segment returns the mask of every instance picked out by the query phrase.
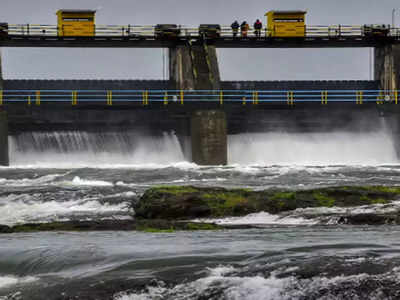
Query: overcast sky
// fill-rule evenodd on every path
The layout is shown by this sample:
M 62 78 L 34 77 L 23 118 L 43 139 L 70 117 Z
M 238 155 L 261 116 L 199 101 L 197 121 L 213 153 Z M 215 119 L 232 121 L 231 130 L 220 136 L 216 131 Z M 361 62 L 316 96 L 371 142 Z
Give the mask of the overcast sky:
M 98 9 L 96 24 L 106 25 L 143 24 L 172 23 L 197 26 L 201 23 L 230 24 L 234 19 L 243 20 L 253 23 L 256 18 L 260 18 L 265 24 L 265 12 L 272 9 L 307 9 L 306 24 L 313 25 L 391 23 L 392 8 L 399 8 L 396 12 L 396 23 L 400 25 L 400 1 L 396 0 L 221 0 L 59 0 L 1 0 L 0 21 L 15 24 L 56 24 L 55 12 L 62 8 L 73 8 Z M 94 49 L 56 48 L 52 49 L 40 48 L 2 48 L 3 78 L 29 78 L 46 79 L 50 78 L 79 79 L 85 78 L 130 79 L 161 79 L 163 75 L 163 51 L 159 49 Z M 218 49 L 221 74 L 223 80 L 293 80 L 324 79 L 370 79 L 370 59 L 371 51 L 367 48 L 361 49 Z

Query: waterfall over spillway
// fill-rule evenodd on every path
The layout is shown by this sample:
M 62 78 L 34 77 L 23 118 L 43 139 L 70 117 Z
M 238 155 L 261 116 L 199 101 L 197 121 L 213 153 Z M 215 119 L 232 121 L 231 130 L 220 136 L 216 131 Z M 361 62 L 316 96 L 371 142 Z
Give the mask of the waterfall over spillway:
M 348 133 L 344 132 L 322 133 L 298 133 L 294 134 L 284 133 L 274 133 L 244 134 L 229 136 L 228 159 L 230 163 L 236 163 L 242 165 L 289 165 L 293 164 L 300 165 L 366 165 L 389 164 L 398 163 L 395 149 L 391 135 L 383 130 L 378 132 L 366 133 Z
M 10 154 L 12 166 L 28 166 L 26 165 L 57 167 L 113 165 L 154 165 L 154 167 L 172 165 L 179 162 L 187 161 L 177 137 L 174 133 L 165 133 L 160 136 L 148 136 L 132 131 L 111 132 L 59 131 L 57 132 L 26 132 L 10 138 Z M 322 133 L 250 133 L 228 136 L 228 164 L 233 165 L 302 165 L 362 165 L 397 164 L 398 160 L 391 135 L 383 130 L 370 133 L 348 133 L 344 132 Z
M 131 164 L 135 165 L 148 164 L 167 164 L 184 161 L 184 157 L 177 136 L 173 133 L 165 133 L 161 136 L 144 136 L 133 131 L 119 132 L 110 132 L 96 133 L 81 131 L 60 131 L 56 132 L 27 132 L 10 138 L 10 145 L 11 161 L 12 165 L 52 165 L 56 166 L 117 164 L 118 165 Z

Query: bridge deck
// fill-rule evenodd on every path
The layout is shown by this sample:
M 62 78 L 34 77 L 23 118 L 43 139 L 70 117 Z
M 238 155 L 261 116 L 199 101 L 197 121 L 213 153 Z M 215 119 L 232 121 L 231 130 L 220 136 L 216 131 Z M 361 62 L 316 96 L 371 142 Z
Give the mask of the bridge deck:
M 137 47 L 150 48 L 173 47 L 177 45 L 187 45 L 189 41 L 194 45 L 204 43 L 203 36 L 199 31 L 199 27 L 190 27 L 183 25 L 176 25 L 175 30 L 176 35 L 172 40 L 170 35 L 160 35 L 156 25 L 95 25 L 93 37 L 68 37 L 58 36 L 59 28 L 55 25 L 15 24 L 8 24 L 7 28 L 2 28 L 7 36 L 0 39 L 0 46 L 7 47 Z M 364 25 L 340 25 L 305 25 L 305 37 L 270 37 L 274 34 L 264 27 L 258 37 L 253 27 L 249 29 L 245 36 L 240 33 L 235 35 L 230 26 L 221 25 L 218 38 L 207 39 L 206 42 L 220 48 L 281 48 L 344 47 L 375 47 L 385 43 L 400 43 L 400 28 L 389 28 L 386 36 L 369 34 Z
M 173 40 L 161 39 L 157 39 L 152 36 L 119 36 L 67 37 L 31 35 L 10 35 L 0 39 L 0 47 L 71 47 L 104 48 L 170 48 L 179 45 L 187 45 L 189 40 L 195 45 L 205 42 L 199 37 L 190 37 L 184 36 Z M 251 36 L 246 38 L 242 37 L 222 37 L 205 41 L 209 44 L 219 48 L 322 48 L 357 47 L 375 47 L 387 44 L 400 44 L 400 38 L 392 36 L 375 38 L 371 37 L 355 36 L 330 37 L 326 36 L 316 37 L 255 37 Z

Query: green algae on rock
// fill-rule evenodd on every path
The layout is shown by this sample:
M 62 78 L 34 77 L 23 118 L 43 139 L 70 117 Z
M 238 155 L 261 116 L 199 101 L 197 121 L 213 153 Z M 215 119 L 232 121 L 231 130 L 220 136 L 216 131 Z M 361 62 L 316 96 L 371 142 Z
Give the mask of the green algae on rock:
M 0 233 L 44 232 L 59 231 L 71 231 L 75 232 L 90 231 L 132 231 L 155 232 L 163 232 L 161 233 L 180 231 L 184 230 L 188 231 L 205 230 L 219 230 L 227 227 L 209 223 L 197 223 L 185 221 L 179 221 L 155 219 L 148 220 L 142 219 L 137 220 L 110 220 L 76 221 L 49 222 L 47 223 L 29 223 L 16 225 L 12 226 L 0 225 Z
M 241 216 L 262 211 L 274 214 L 299 208 L 316 207 L 349 207 L 376 204 L 384 204 L 396 199 L 400 198 L 400 187 L 372 186 L 351 187 L 353 186 L 335 187 L 295 191 L 279 189 L 273 189 L 261 191 L 253 191 L 246 189 L 228 189 L 216 187 L 172 186 L 152 187 L 144 193 L 139 202 L 134 205 L 136 217 L 147 219 L 180 219 L 214 217 Z

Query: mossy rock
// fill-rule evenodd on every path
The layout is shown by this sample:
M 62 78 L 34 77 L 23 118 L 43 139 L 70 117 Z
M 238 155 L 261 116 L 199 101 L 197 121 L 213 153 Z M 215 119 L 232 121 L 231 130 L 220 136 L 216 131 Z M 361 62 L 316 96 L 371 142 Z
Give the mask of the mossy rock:
M 298 191 L 279 189 L 274 189 L 262 191 L 253 191 L 246 189 L 228 189 L 211 187 L 177 186 L 163 186 L 152 188 L 146 191 L 138 203 L 133 206 L 137 216 L 146 219 L 156 218 L 161 219 L 184 219 L 210 217 L 241 216 L 248 214 L 263 211 L 274 214 L 299 208 L 316 207 L 347 207 L 376 204 L 384 204 L 400 197 L 400 187 L 372 186 L 350 187 L 333 187 Z
M 165 233 L 185 230 L 186 231 L 209 230 L 217 230 L 226 228 L 227 227 L 209 223 L 199 223 L 180 221 L 157 219 L 138 219 L 134 220 L 112 220 L 90 221 L 70 221 L 41 223 L 33 223 L 21 224 L 11 227 L 4 225 L 0 225 L 0 233 L 44 232 L 67 231 L 77 232 L 84 231 L 140 231 L 154 233 Z
M 12 233 L 12 228 L 6 225 L 0 225 L 0 233 Z

